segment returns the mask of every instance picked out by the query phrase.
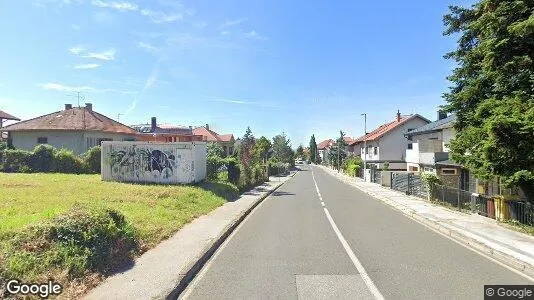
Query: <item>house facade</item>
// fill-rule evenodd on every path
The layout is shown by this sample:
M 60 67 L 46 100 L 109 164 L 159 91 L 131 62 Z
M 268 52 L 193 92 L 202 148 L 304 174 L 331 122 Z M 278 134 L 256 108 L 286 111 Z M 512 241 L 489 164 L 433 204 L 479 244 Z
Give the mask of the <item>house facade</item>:
M 232 155 L 236 148 L 235 141 L 233 134 L 225 134 L 221 135 L 217 133 L 210 129 L 209 124 L 205 124 L 207 125 L 199 127 L 193 129 L 193 134 L 195 135 L 202 136 L 202 141 L 209 142 L 215 142 L 219 144 L 223 149 L 226 155 Z
M 0 141 L 7 140 L 7 132 L 3 132 L 2 129 L 3 126 L 5 121 L 20 121 L 20 119 L 12 115 L 0 110 Z
M 195 135 L 191 126 L 189 127 L 179 126 L 164 124 L 157 124 L 157 118 L 152 116 L 150 124 L 134 125 L 130 126 L 138 132 L 136 139 L 139 141 L 154 142 L 170 143 L 175 142 L 182 142 L 203 141 L 203 136 L 199 135 Z
M 418 114 L 404 115 L 404 116 L 397 112 L 396 118 L 392 121 L 382 125 L 363 136 L 358 138 L 352 143 L 353 151 L 360 151 L 360 155 L 367 163 L 367 168 L 383 168 L 386 162 L 389 170 L 406 170 L 406 149 L 409 141 L 404 137 L 406 133 L 431 122 Z
M 47 144 L 59 149 L 63 148 L 71 150 L 76 154 L 80 154 L 87 151 L 89 148 L 100 145 L 101 141 L 132 141 L 136 140 L 137 132 L 130 127 L 113 120 L 93 110 L 92 103 L 86 103 L 85 107 L 74 107 L 70 104 L 66 104 L 64 110 L 59 111 L 31 119 L 22 121 L 5 127 L 1 130 L 8 132 L 8 143 L 17 149 L 32 150 L 39 144 Z
M 317 154 L 321 160 L 322 164 L 328 164 L 329 162 L 329 156 L 330 150 L 334 142 L 332 139 L 328 139 L 321 142 L 317 145 Z

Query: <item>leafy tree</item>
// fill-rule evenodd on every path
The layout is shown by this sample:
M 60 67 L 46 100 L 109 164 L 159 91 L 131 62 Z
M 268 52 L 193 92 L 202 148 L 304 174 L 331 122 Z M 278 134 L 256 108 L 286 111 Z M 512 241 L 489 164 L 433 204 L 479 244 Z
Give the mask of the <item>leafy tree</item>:
M 315 136 L 313 135 L 312 134 L 309 145 L 310 151 L 310 159 L 312 163 L 318 163 L 316 162 L 317 156 L 317 145 L 315 140 Z
M 457 49 L 445 55 L 445 58 L 454 60 L 458 65 L 447 79 L 453 84 L 444 96 L 447 103 L 446 110 L 457 114 L 455 125 L 457 133 L 450 146 L 452 158 L 471 170 L 476 176 L 487 179 L 500 175 L 508 185 L 518 185 L 525 193 L 530 202 L 534 202 L 534 121 L 534 13 L 534 1 L 510 1 L 482 0 L 468 8 L 450 6 L 450 13 L 444 16 L 445 35 L 459 34 Z
M 219 143 L 215 142 L 209 142 L 207 145 L 207 156 L 209 157 L 213 157 L 213 156 L 221 158 L 224 158 L 225 154 L 225 153 L 222 147 Z
M 276 161 L 288 163 L 293 164 L 294 155 L 293 151 L 291 147 L 290 141 L 284 133 L 274 136 L 272 145 L 273 151 L 273 157 Z
M 296 150 L 295 155 L 298 158 L 304 158 L 304 149 L 302 145 L 299 145 Z
M 262 136 L 256 142 L 252 150 L 253 161 L 258 163 L 263 164 L 264 160 L 264 159 L 268 159 L 269 153 L 271 149 L 272 145 L 270 141 L 266 137 Z
M 342 131 L 340 131 L 340 136 L 335 142 L 332 146 L 332 147 L 329 153 L 329 158 L 332 163 L 332 166 L 334 166 L 339 170 L 340 167 L 343 161 L 347 156 L 347 148 L 348 144 L 344 141 L 345 133 Z
M 255 138 L 249 126 L 247 129 L 245 135 L 242 137 L 240 145 L 240 156 L 241 162 L 246 168 L 250 165 L 252 157 L 252 149 L 255 143 Z

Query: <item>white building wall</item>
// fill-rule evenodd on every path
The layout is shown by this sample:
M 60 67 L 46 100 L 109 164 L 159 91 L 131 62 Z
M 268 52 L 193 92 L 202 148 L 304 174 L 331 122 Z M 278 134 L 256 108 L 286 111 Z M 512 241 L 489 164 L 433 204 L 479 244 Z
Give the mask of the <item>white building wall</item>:
M 147 182 L 169 184 L 173 184 L 182 183 L 187 184 L 201 181 L 205 179 L 206 173 L 206 142 L 200 142 L 156 143 L 139 142 L 102 142 L 101 167 L 101 175 L 103 180 L 110 181 L 133 182 Z
M 454 128 L 447 128 L 442 130 L 443 152 L 449 152 L 450 150 L 448 146 L 449 145 L 451 140 L 454 136 L 455 135 L 455 131 Z

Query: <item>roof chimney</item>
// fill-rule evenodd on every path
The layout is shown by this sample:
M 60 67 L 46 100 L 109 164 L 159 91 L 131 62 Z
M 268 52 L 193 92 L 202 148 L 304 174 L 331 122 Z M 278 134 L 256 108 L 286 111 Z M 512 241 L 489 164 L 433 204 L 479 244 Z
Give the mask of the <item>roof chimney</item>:
M 209 129 L 209 124 L 206 124 L 205 127 L 208 131 L 210 128 Z
M 88 111 L 92 111 L 92 103 L 85 103 L 85 106 Z
M 72 108 L 72 104 L 65 104 L 65 110 L 73 109 Z
M 152 117 L 151 120 L 151 130 L 154 131 L 157 126 L 156 119 L 156 117 Z
M 400 110 L 398 110 L 397 115 L 397 122 L 400 122 L 401 118 Z
M 438 120 L 441 120 L 447 118 L 447 113 L 445 111 L 439 110 L 438 111 Z

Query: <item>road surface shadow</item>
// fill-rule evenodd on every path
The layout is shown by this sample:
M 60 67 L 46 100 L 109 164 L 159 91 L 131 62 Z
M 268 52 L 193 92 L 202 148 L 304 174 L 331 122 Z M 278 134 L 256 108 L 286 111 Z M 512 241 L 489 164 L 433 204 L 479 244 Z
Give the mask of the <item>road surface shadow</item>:
M 290 196 L 296 195 L 296 194 L 288 192 L 280 191 L 276 191 L 272 193 L 272 196 L 278 197 L 279 196 L 283 196 L 292 195 Z

